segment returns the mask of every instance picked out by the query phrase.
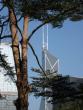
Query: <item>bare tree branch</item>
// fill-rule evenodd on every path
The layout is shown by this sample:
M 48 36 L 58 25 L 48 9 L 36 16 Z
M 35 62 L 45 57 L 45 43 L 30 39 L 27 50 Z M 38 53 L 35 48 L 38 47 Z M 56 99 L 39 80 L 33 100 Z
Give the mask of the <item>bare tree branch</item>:
M 47 24 L 45 22 L 41 24 L 34 29 L 29 36 L 27 40 L 29 41 L 35 32 L 39 29 L 44 25 Z
M 9 18 L 3 22 L 1 26 L 0 38 L 0 40 L 3 33 L 3 29 L 5 28 L 3 28 L 5 25 L 5 23 L 8 23 L 9 19 Z
M 3 31 L 3 26 L 2 26 L 0 34 L 0 38 L 1 38 Z
M 1 37 L 0 36 L 0 40 L 7 38 L 11 38 L 13 36 L 11 35 L 5 35 Z
M 17 22 L 21 22 L 19 21 L 23 18 L 22 17 L 21 15 L 17 21 Z
M 47 77 L 47 76 L 41 65 L 37 56 L 34 49 L 30 43 L 28 41 L 28 44 L 32 51 L 34 56 L 35 56 L 36 60 L 38 64 L 38 65 L 42 71 L 42 74 L 43 72 L 46 77 Z
M 0 11 L 2 11 L 4 7 L 3 5 L 0 9 Z

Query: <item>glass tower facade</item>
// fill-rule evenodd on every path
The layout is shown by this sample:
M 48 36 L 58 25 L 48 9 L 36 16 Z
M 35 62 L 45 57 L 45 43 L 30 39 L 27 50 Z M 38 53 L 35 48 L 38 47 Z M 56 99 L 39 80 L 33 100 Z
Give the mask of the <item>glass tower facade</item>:
M 58 58 L 57 58 L 50 53 L 45 47 L 42 52 L 42 64 L 44 71 L 49 71 L 50 75 L 48 76 L 51 77 L 49 76 L 53 74 L 55 75 L 58 74 L 58 68 L 59 70 L 58 66 L 59 68 L 59 62 Z M 53 105 L 47 101 L 50 100 L 50 99 L 43 97 L 41 99 L 40 105 L 40 109 L 38 110 L 53 110 Z

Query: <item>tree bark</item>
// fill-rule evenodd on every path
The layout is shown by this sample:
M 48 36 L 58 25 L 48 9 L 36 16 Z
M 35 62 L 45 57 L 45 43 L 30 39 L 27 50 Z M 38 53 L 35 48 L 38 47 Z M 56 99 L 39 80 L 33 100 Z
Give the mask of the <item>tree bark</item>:
M 21 62 L 19 47 L 19 43 L 17 33 L 17 22 L 15 14 L 13 9 L 9 8 L 9 12 L 10 28 L 12 36 L 12 47 L 13 53 L 15 64 L 16 73 L 17 77 L 17 84 L 16 82 L 17 86 L 18 94 L 18 98 L 15 102 L 16 109 L 19 110 L 28 110 L 28 95 L 29 89 L 28 82 L 27 67 L 27 38 L 28 22 L 28 17 L 24 17 L 24 24 L 23 28 L 22 41 L 22 60 Z
M 21 110 L 28 110 L 28 94 L 29 90 L 28 83 L 28 76 L 27 72 L 28 74 L 27 69 L 27 49 L 28 51 L 27 46 L 27 38 L 28 24 L 28 17 L 26 16 L 25 15 L 24 20 L 23 30 L 22 37 L 22 90 L 20 95 L 21 97 L 20 96 L 21 100 Z
M 17 84 L 17 90 L 18 90 L 18 99 L 21 99 L 19 98 L 19 92 L 20 92 L 20 89 L 21 89 L 20 86 L 21 86 L 21 67 L 20 67 L 21 65 L 20 65 L 20 56 L 19 53 L 21 52 L 19 51 L 19 42 L 18 42 L 18 36 L 17 36 L 17 26 L 16 26 L 17 24 L 16 23 L 18 22 L 16 21 L 16 17 L 15 15 L 13 9 L 11 9 L 9 8 L 10 31 L 11 30 L 11 34 L 12 34 L 12 50 L 13 50 L 14 63 L 15 62 L 16 76 L 17 76 L 17 81 L 16 84 Z M 16 108 L 17 108 L 17 110 L 18 110 L 18 106 L 17 106 L 18 104 L 17 104 L 18 102 L 16 102 Z M 20 107 L 19 110 L 20 110 Z M 20 100 L 19 100 L 20 101 Z M 20 103 L 20 102 L 19 103 Z

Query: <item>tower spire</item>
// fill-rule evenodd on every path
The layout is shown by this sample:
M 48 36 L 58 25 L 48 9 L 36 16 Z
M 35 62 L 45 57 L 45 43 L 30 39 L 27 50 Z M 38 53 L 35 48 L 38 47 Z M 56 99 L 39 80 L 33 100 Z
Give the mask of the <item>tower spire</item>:
M 42 31 L 43 35 L 41 36 L 43 36 L 42 43 L 43 41 L 42 46 L 43 44 L 42 48 L 48 50 L 48 24 L 42 27 Z
M 47 51 L 48 49 L 48 23 L 47 25 Z

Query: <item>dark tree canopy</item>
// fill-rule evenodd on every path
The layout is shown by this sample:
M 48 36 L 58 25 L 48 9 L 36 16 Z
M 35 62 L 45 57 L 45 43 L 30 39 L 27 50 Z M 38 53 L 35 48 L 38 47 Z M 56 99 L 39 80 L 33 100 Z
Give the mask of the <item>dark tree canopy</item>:
M 39 27 L 38 27 L 34 30 L 33 31 L 30 35 L 29 39 L 29 41 L 31 37 L 35 31 L 44 25 L 44 24 L 49 23 L 54 27 L 58 27 L 59 28 L 63 26 L 63 22 L 68 19 L 72 21 L 76 21 L 83 20 L 83 0 L 24 0 L 26 1 L 20 0 L 2 0 L 2 2 L 0 2 L 1 7 L 0 10 L 1 11 L 0 16 L 0 27 L 1 29 L 0 36 L 1 38 L 4 29 L 9 25 L 9 20 L 8 13 L 7 11 L 6 15 L 1 14 L 5 12 L 2 10 L 6 7 L 10 7 L 14 12 L 17 19 L 17 23 L 17 27 L 19 27 L 18 25 L 19 25 L 18 23 L 22 20 L 24 16 L 28 16 L 30 22 L 31 21 L 35 21 L 33 20 L 40 21 L 41 21 L 41 23 Z M 11 37 L 11 35 L 8 35 L 8 32 L 6 36 L 3 37 L 6 38 Z M 19 28 L 17 29 L 20 30 Z
M 17 12 L 17 15 L 24 16 L 28 16 L 31 20 L 35 20 L 35 19 L 40 21 L 49 23 L 50 22 L 54 27 L 59 26 L 61 26 L 64 20 L 69 19 L 73 21 L 75 21 L 82 20 L 83 18 L 83 0 L 24 0 L 26 1 L 20 0 L 12 0 L 12 1 L 10 0 L 10 2 L 8 2 L 8 6 L 12 7 L 15 11 L 16 14 Z
M 80 99 L 83 103 L 83 84 L 82 82 L 83 78 L 80 82 L 79 84 L 79 82 L 71 81 L 70 82 L 71 77 L 67 76 L 63 76 L 59 74 L 57 75 L 54 74 L 56 73 L 49 75 L 46 76 L 42 75 L 44 76 L 35 77 L 31 78 L 34 79 L 31 81 L 33 81 L 32 83 L 33 89 L 32 93 L 33 91 L 35 96 L 38 96 L 49 97 L 47 98 L 51 97 L 51 98 L 50 102 L 58 104 L 56 103 L 60 103 L 65 104 L 63 103 L 79 100 L 80 102 Z M 35 69 L 32 71 L 40 73 L 40 71 L 36 71 L 36 69 Z
M 50 103 L 51 102 L 57 104 L 57 103 L 61 103 L 63 104 L 67 102 L 79 100 L 82 100 L 83 103 L 83 84 L 81 84 L 77 86 L 75 82 L 70 82 L 70 78 L 68 76 L 62 77 L 64 76 L 59 76 L 59 75 L 52 78 L 48 78 L 50 79 L 43 77 L 45 78 L 41 77 L 43 78 L 33 78 L 33 82 L 32 84 L 33 88 L 33 92 L 36 93 L 33 95 L 38 96 L 49 97 L 47 98 L 51 97 Z

